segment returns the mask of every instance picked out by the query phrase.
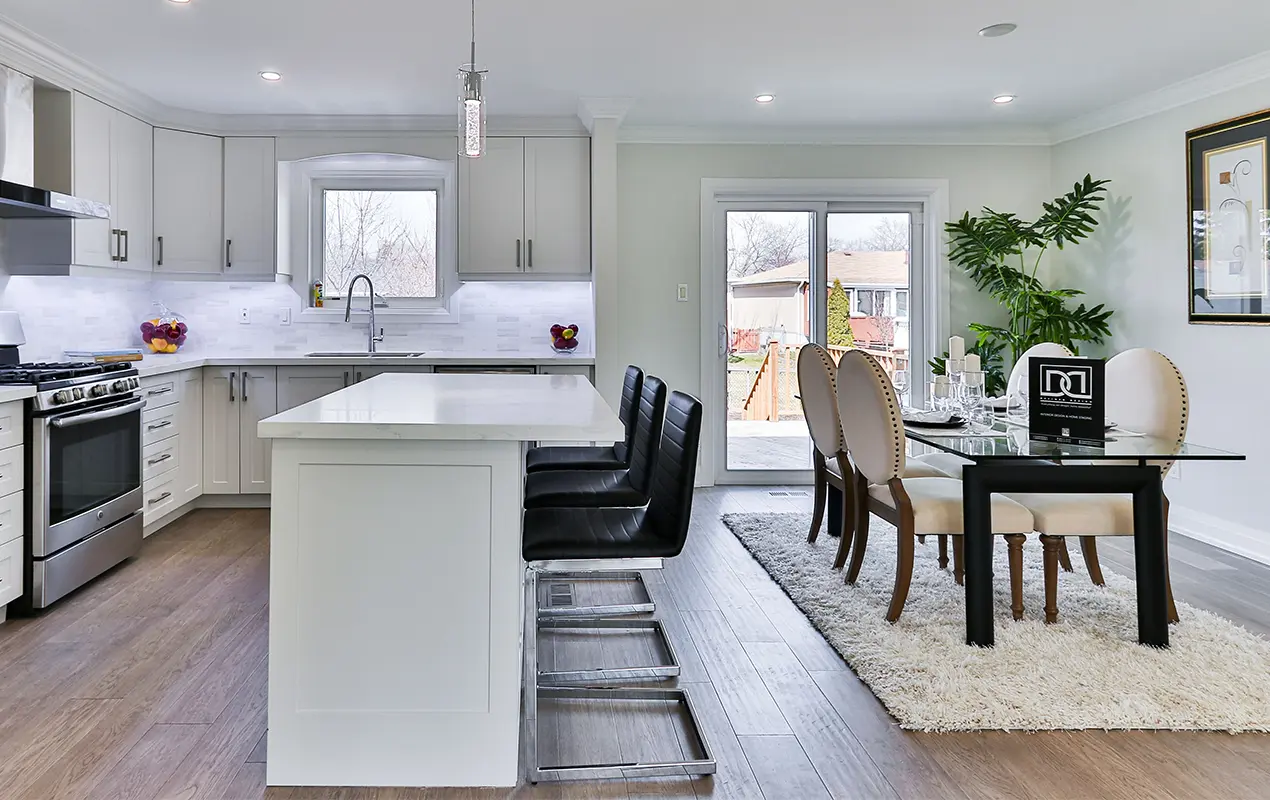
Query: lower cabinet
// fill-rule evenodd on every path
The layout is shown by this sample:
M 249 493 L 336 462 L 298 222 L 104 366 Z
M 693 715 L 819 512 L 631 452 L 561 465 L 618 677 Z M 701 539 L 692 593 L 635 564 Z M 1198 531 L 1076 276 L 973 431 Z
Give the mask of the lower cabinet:
M 179 453 L 179 464 L 177 470 L 177 483 L 178 507 L 197 498 L 203 491 L 203 375 L 201 369 L 192 369 L 180 374 L 182 385 L 182 397 L 178 412 L 178 426 L 180 430 Z
M 256 494 L 270 492 L 271 442 L 259 438 L 256 433 L 257 422 L 277 413 L 278 400 L 277 367 L 208 367 L 203 372 L 203 492 L 210 494 Z
M 429 373 L 433 371 L 430 366 L 408 367 L 350 365 L 352 366 L 298 366 L 277 368 L 277 412 L 281 413 L 370 378 L 383 373 Z

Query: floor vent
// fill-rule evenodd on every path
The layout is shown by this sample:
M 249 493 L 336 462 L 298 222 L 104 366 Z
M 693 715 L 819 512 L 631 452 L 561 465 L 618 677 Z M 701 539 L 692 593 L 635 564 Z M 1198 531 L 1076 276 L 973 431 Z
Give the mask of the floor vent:
M 769 495 L 773 497 L 805 497 L 809 496 L 809 493 L 805 491 L 770 491 Z
M 574 605 L 573 590 L 573 585 L 569 583 L 553 583 L 548 585 L 548 595 L 547 600 L 548 607 L 565 607 Z

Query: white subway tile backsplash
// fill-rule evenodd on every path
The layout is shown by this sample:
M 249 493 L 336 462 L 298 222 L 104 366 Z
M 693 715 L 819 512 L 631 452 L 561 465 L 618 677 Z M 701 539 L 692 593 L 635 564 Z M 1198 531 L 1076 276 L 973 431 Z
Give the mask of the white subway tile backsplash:
M 156 299 L 184 318 L 191 330 L 183 352 L 213 355 L 294 355 L 317 350 L 358 350 L 366 347 L 366 313 L 354 314 L 353 323 L 301 321 L 301 299 L 290 286 L 283 284 L 117 280 L 107 278 L 15 276 L 0 280 L 0 307 L 19 311 L 28 343 L 20 349 L 23 360 L 59 360 L 66 349 L 141 346 L 139 323 L 153 316 Z M 541 354 L 553 323 L 577 323 L 581 329 L 580 355 L 593 353 L 590 334 L 595 328 L 590 282 L 487 282 L 465 284 L 454 296 L 457 322 L 408 322 L 381 316 L 376 323 L 385 329 L 384 349 L 466 353 Z M 291 308 L 293 323 L 285 327 L 279 323 L 281 308 Z M 239 324 L 239 309 L 249 308 L 251 324 Z

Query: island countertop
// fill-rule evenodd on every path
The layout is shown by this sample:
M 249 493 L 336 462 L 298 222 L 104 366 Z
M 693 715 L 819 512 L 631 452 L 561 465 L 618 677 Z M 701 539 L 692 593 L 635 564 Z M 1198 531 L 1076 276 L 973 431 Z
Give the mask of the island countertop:
M 626 433 L 617 416 L 583 375 L 417 374 L 388 373 L 372 378 L 258 422 L 258 436 L 269 439 L 446 440 L 521 441 L 621 441 Z

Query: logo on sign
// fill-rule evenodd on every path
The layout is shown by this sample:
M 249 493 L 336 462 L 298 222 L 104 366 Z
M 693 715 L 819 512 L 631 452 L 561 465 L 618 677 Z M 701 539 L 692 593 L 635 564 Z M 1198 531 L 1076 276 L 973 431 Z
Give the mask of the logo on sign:
M 1093 399 L 1092 378 L 1092 369 L 1084 366 L 1060 366 L 1042 365 L 1040 376 L 1040 392 L 1043 397 L 1090 403 Z

